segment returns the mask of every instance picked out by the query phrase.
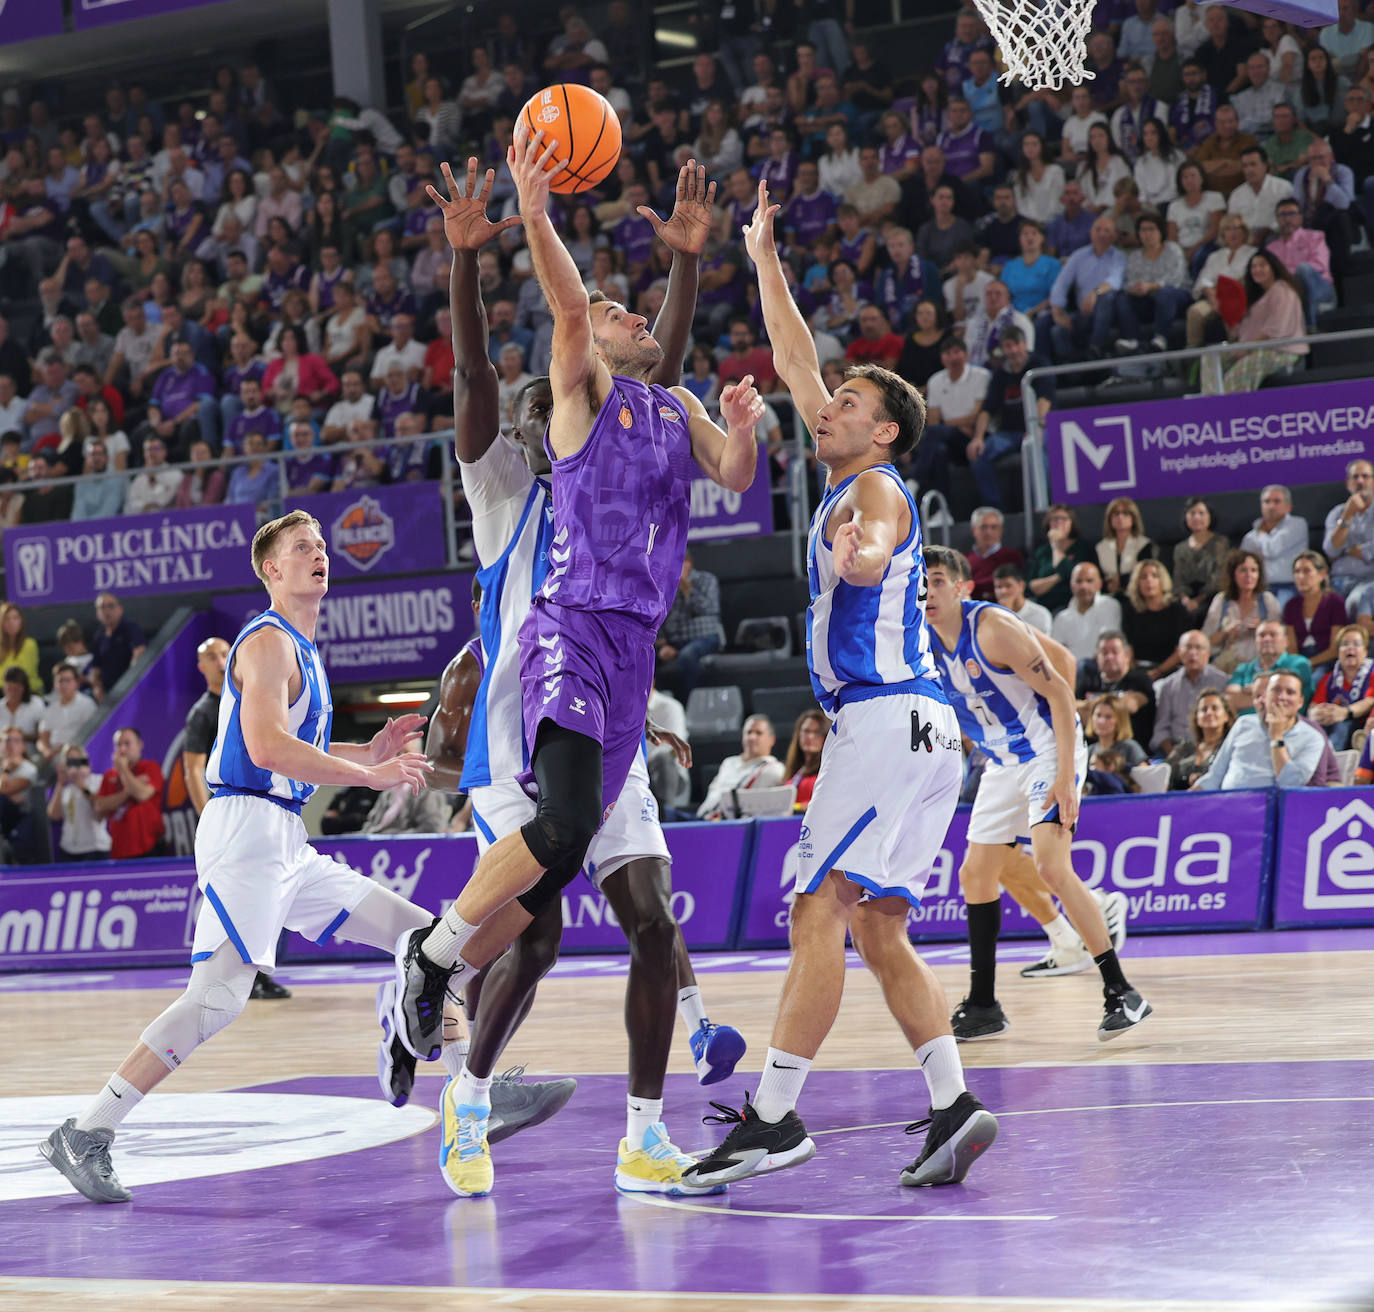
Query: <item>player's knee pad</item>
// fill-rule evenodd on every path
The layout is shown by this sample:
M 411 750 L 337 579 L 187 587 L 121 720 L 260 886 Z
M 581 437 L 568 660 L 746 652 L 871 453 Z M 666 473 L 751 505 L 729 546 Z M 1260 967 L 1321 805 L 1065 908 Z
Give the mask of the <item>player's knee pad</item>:
M 227 977 L 194 970 L 185 992 L 148 1026 L 140 1040 L 171 1069 L 176 1069 L 199 1046 L 232 1022 L 243 1011 L 256 971 L 251 965 Z
M 582 856 L 575 856 L 549 867 L 536 883 L 517 898 L 520 905 L 537 921 L 560 896 L 562 889 L 580 874 Z
M 599 780 L 596 787 L 583 787 L 562 796 L 541 795 L 534 818 L 523 825 L 521 831 L 531 852 L 546 871 L 571 867 L 564 884 L 574 877 L 602 821 Z

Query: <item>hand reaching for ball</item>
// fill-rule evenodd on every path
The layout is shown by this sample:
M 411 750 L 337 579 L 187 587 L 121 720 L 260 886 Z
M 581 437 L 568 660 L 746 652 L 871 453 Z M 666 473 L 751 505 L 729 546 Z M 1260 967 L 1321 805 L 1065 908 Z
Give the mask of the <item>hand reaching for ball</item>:
M 750 223 L 743 230 L 746 250 L 752 260 L 757 264 L 761 259 L 776 254 L 773 218 L 781 206 L 769 203 L 766 182 L 761 180 L 758 186 L 757 205 Z
M 544 211 L 549 203 L 550 183 L 554 172 L 566 165 L 566 160 L 556 159 L 559 143 L 556 139 L 546 142 L 546 133 L 542 128 L 530 136 L 522 130 L 523 125 L 518 125 L 508 155 L 508 164 L 518 192 L 521 213 L 527 215 Z

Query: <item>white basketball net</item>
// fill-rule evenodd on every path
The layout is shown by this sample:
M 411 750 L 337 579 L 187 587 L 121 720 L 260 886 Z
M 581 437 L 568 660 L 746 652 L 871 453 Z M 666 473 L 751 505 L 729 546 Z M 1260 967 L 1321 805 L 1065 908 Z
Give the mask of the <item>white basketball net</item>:
M 1085 67 L 1087 37 L 1090 31 L 1094 0 L 974 0 L 999 48 L 1006 68 L 1000 80 L 1006 83 L 1017 82 L 1032 90 L 1052 89 L 1075 85 L 1094 77 Z

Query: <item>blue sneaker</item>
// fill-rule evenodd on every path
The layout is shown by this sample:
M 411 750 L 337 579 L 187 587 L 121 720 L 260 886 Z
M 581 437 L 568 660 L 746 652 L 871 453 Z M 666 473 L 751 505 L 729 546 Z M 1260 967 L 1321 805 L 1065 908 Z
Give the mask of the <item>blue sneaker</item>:
M 734 1027 L 714 1024 L 704 1019 L 689 1038 L 700 1085 L 706 1086 L 725 1080 L 731 1075 L 746 1050 L 746 1044 L 741 1034 Z

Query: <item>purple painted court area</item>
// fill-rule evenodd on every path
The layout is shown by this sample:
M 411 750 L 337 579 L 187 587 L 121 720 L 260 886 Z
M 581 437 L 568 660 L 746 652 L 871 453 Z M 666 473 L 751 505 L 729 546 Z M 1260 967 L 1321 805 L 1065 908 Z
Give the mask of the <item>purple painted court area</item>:
M 610 1179 L 623 1113 L 623 1082 L 611 1076 L 588 1077 L 559 1118 L 497 1146 L 497 1189 L 487 1200 L 455 1200 L 436 1175 L 434 1129 L 375 1148 L 209 1178 L 142 1186 L 128 1207 L 98 1207 L 71 1195 L 0 1203 L 0 1251 L 9 1276 L 223 1280 L 800 1294 L 1142 1299 L 1353 1301 L 1374 1283 L 1368 1201 L 1374 1167 L 1367 1063 L 1318 1063 L 979 1069 L 974 1088 L 1001 1117 L 1001 1137 L 963 1186 L 911 1191 L 896 1182 L 919 1142 L 902 1134 L 903 1122 L 924 1112 L 913 1071 L 817 1072 L 808 1083 L 802 1110 L 821 1151 L 808 1166 L 735 1186 L 722 1198 L 650 1201 L 615 1194 Z M 684 1149 L 704 1150 L 717 1132 L 696 1122 L 707 1097 L 686 1075 L 668 1077 L 669 1122 Z M 315 1078 L 262 1087 L 263 1094 L 370 1098 L 374 1085 L 363 1078 Z M 125 1142 L 129 1157 L 156 1155 L 152 1135 Z M 738 1100 L 744 1085 L 736 1079 L 716 1095 Z M 357 1102 L 339 1102 L 340 1116 L 359 1115 Z M 422 1095 L 437 1096 L 438 1080 L 424 1080 Z

